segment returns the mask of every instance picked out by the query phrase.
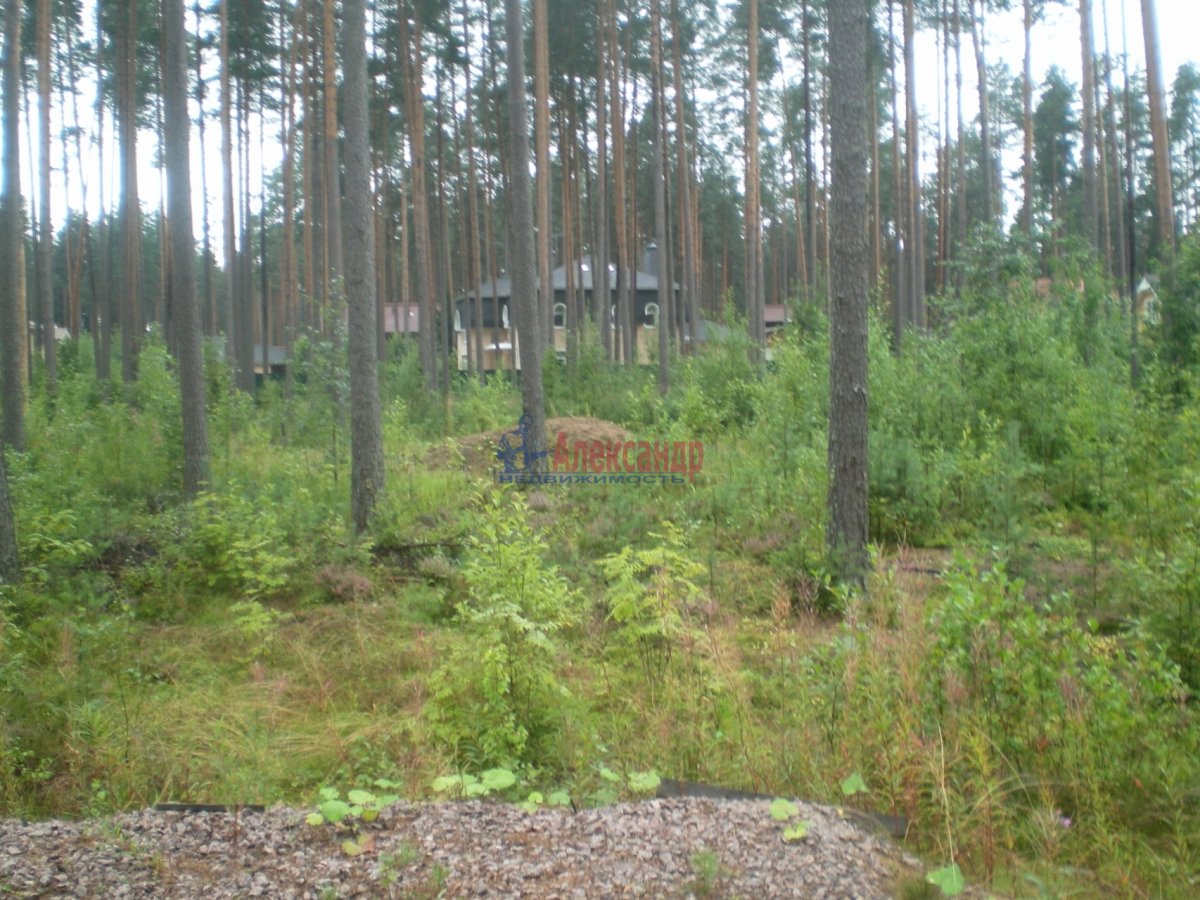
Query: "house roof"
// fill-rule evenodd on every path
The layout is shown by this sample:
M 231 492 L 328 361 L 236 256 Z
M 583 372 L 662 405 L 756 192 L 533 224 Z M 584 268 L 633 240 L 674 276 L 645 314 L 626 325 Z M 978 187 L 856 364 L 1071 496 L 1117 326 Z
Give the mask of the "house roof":
M 788 320 L 787 307 L 783 304 L 766 304 L 764 307 L 764 322 L 767 327 L 784 325 Z
M 595 269 L 591 256 L 585 256 L 572 265 L 575 286 L 592 292 Z M 496 297 L 504 299 L 512 296 L 512 286 L 511 277 L 501 276 L 494 281 L 489 280 L 481 285 L 480 292 L 484 298 Z M 659 288 L 658 280 L 655 275 L 643 271 L 633 270 L 636 291 L 656 292 Z M 565 291 L 567 284 L 567 266 L 560 266 L 551 272 L 551 286 L 554 291 Z M 616 288 L 618 267 L 614 263 L 609 263 L 610 281 L 610 290 Z M 468 298 L 475 295 L 472 288 L 463 295 Z

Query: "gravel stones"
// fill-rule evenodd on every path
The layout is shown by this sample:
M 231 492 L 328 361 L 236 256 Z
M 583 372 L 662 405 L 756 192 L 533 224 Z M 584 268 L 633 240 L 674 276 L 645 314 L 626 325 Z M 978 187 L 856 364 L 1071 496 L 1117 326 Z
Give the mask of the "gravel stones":
M 899 882 L 918 872 L 916 859 L 830 808 L 801 803 L 799 816 L 810 824 L 806 838 L 788 844 L 764 801 L 687 799 L 647 801 L 579 811 L 544 810 L 531 814 L 511 805 L 487 802 L 395 804 L 357 831 L 305 825 L 305 810 L 273 808 L 263 813 L 181 813 L 146 811 L 81 822 L 0 820 L 0 895 L 24 897 L 186 898 L 481 897 L 579 898 L 612 897 L 878 898 L 894 896 Z M 356 835 L 363 853 L 348 856 L 341 844 Z

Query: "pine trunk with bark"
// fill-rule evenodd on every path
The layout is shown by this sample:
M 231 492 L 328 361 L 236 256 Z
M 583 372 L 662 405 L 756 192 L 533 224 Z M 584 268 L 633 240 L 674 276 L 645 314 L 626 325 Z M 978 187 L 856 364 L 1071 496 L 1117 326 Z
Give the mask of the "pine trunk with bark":
M 1094 44 L 1091 0 L 1079 0 L 1081 62 L 1082 152 L 1084 221 L 1083 226 L 1083 237 L 1089 246 L 1099 249 L 1099 213 L 1096 159 Z
M 237 343 L 239 319 L 237 313 L 239 305 L 236 275 L 238 267 L 236 244 L 236 226 L 232 155 L 233 149 L 231 75 L 230 69 L 228 0 L 221 0 L 219 9 L 220 21 L 220 110 L 223 207 L 222 218 L 224 256 L 223 281 L 224 286 L 223 315 L 226 339 L 226 360 L 234 368 L 236 385 L 241 389 L 246 389 L 245 373 L 238 371 Z
M 162 14 L 164 53 L 164 137 L 170 229 L 170 319 L 173 325 L 180 383 L 184 458 L 183 477 L 184 495 L 189 498 L 196 497 L 208 481 L 209 450 L 206 418 L 205 385 L 201 335 L 200 309 L 196 302 L 195 279 L 195 246 L 193 235 L 190 175 L 190 120 L 188 108 L 188 52 L 183 0 L 163 0 Z
M 1167 258 L 1173 254 L 1175 243 L 1174 209 L 1169 139 L 1165 106 L 1165 89 L 1159 47 L 1156 6 L 1155 0 L 1141 0 L 1143 31 L 1147 70 L 1148 96 L 1154 164 L 1155 214 L 1157 229 L 1157 249 L 1160 257 Z
M 406 11 L 402 11 L 400 21 L 403 62 L 407 76 L 404 80 L 404 92 L 411 158 L 412 208 L 416 256 L 416 286 L 420 329 L 418 337 L 420 355 L 426 388 L 433 393 L 438 390 L 437 349 L 434 306 L 435 284 L 435 268 L 430 223 L 425 130 L 422 45 L 419 19 L 414 17 L 410 24 Z
M 523 20 L 521 0 L 505 0 L 508 113 L 508 136 L 510 147 L 510 164 L 508 190 L 510 234 L 510 263 L 512 294 L 520 354 L 523 415 L 530 417 L 526 439 L 530 459 L 538 472 L 545 469 L 544 458 L 538 456 L 546 450 L 546 424 L 542 375 L 543 344 L 539 335 L 533 216 L 529 167 L 530 158 Z
M 1024 50 L 1022 88 L 1023 122 L 1023 155 L 1022 160 L 1023 204 L 1022 226 L 1027 236 L 1031 238 L 1033 231 L 1034 163 L 1033 154 L 1034 143 L 1033 124 L 1032 33 L 1034 18 L 1033 0 L 1023 0 Z
M 119 27 L 117 46 L 118 54 L 117 112 L 121 178 L 122 267 L 120 313 L 122 353 L 122 378 L 127 385 L 136 379 L 140 329 L 141 219 L 138 184 L 137 133 L 136 117 L 137 97 L 136 75 L 137 71 L 137 0 L 125 0 L 125 20 Z
M 343 25 L 344 93 L 343 108 L 346 134 L 345 275 L 349 320 L 348 344 L 350 367 L 351 444 L 351 484 L 352 518 L 357 532 L 363 532 L 385 487 L 376 339 L 375 253 L 371 195 L 365 12 L 365 0 L 345 0 Z
M 50 161 L 51 141 L 51 43 L 52 25 L 51 0 L 37 0 L 37 85 L 39 112 L 39 234 L 36 246 L 38 316 L 47 385 L 49 392 L 56 390 L 57 366 L 52 259 L 54 236 L 51 214 L 51 165 Z
M 553 347 L 553 318 L 554 292 L 550 277 L 553 268 L 552 199 L 552 174 L 550 160 L 549 61 L 547 0 L 533 0 L 534 96 L 536 193 L 539 316 L 538 321 L 542 341 Z M 572 261 L 568 255 L 562 262 L 569 266 Z
M 665 155 L 666 145 L 660 0 L 651 0 L 651 52 L 654 202 L 655 210 L 655 232 L 657 248 L 657 263 L 656 267 L 658 316 L 657 322 L 658 388 L 663 395 L 669 390 L 670 357 L 669 330 L 672 325 L 668 258 L 671 252 L 667 235 L 667 203 Z
M 758 0 L 749 0 L 747 43 L 748 51 L 747 82 L 747 102 L 745 126 L 746 156 L 745 244 L 746 248 L 745 269 L 745 302 L 751 342 L 759 359 L 765 344 L 765 332 L 764 287 L 762 283 L 761 250 L 762 241 L 759 145 L 759 100 L 758 93 L 759 23 Z
M 8 0 L 5 10 L 3 84 L 3 184 L 0 190 L 0 270 L 8 274 L 0 278 L 0 360 L 2 367 L 2 428 L 0 432 L 0 454 L 6 446 L 21 451 L 25 445 L 24 422 L 25 390 L 22 363 L 23 346 L 26 329 L 25 298 L 21 290 L 22 283 L 15 275 L 22 264 L 20 249 L 24 241 L 21 191 L 19 129 L 21 82 L 20 74 L 22 6 L 20 0 Z
M 971 0 L 971 31 L 975 54 L 978 92 L 981 145 L 981 168 L 984 174 L 985 200 L 984 217 L 990 225 L 997 221 L 996 201 L 997 191 L 995 165 L 992 146 L 986 60 L 984 42 L 986 33 L 983 19 L 986 8 L 986 0 Z M 974 12 L 976 4 L 980 5 L 978 14 Z
M 868 568 L 867 310 L 869 283 L 866 252 L 867 150 L 866 78 L 867 0 L 830 0 L 830 114 L 832 162 L 831 209 L 832 246 L 831 250 L 830 359 L 831 393 L 828 456 L 829 471 L 827 544 L 835 572 L 846 582 L 863 585 Z

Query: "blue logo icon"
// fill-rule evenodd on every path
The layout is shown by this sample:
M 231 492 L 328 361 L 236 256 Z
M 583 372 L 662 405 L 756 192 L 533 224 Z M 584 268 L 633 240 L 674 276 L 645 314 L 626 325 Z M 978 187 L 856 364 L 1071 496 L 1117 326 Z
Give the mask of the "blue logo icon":
M 496 457 L 504 465 L 504 474 L 522 474 L 535 472 L 535 463 L 548 455 L 548 450 L 533 451 L 530 433 L 532 426 L 532 419 L 527 413 L 520 417 L 517 429 L 504 433 L 500 439 Z

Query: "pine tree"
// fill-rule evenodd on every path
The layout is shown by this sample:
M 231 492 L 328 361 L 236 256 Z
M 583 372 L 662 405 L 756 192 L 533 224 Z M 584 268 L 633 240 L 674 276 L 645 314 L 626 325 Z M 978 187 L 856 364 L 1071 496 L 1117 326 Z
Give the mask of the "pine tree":
M 831 394 L 828 455 L 829 472 L 827 543 L 836 572 L 845 580 L 862 584 L 868 567 L 867 321 L 869 278 L 866 235 L 867 167 L 867 0 L 830 0 L 830 111 L 832 162 L 831 207 L 832 244 L 831 248 L 830 357 Z

